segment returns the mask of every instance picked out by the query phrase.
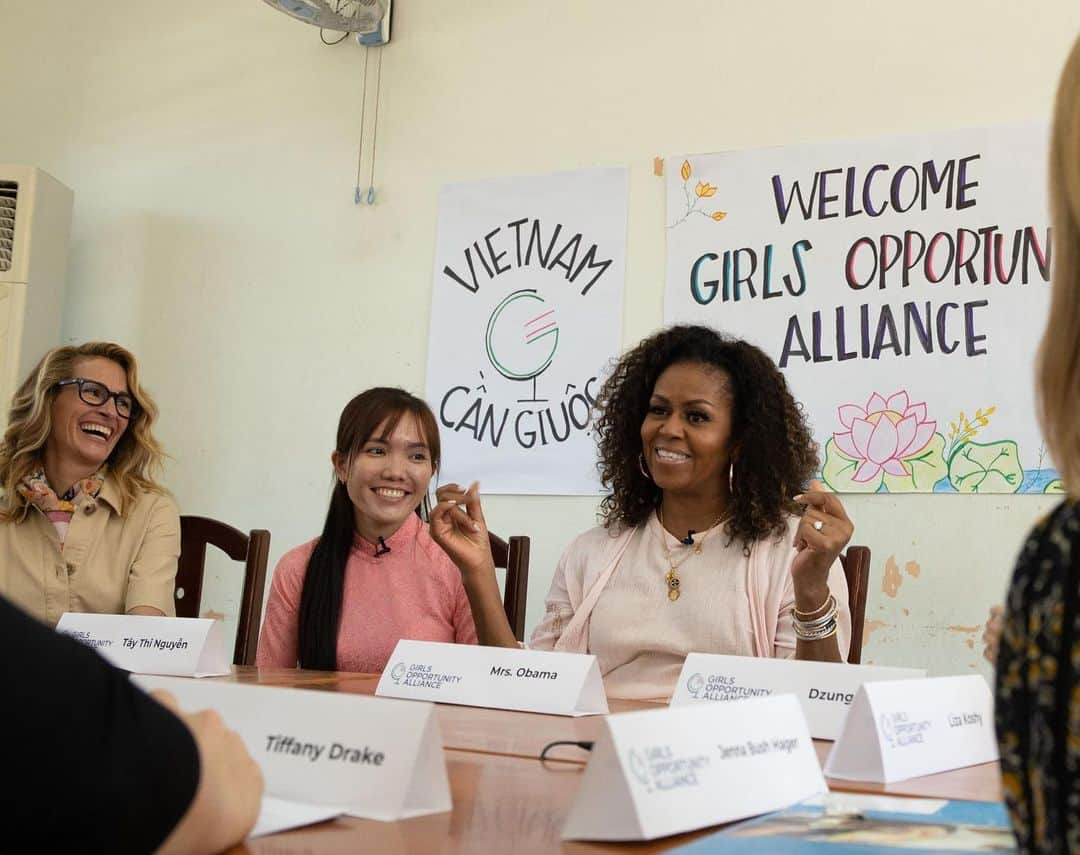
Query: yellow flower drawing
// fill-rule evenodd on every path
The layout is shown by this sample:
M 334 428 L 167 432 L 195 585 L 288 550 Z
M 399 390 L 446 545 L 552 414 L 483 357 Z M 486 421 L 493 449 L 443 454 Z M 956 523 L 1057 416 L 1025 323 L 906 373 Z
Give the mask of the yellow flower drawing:
M 692 194 L 690 188 L 690 181 L 693 174 L 693 170 L 689 160 L 684 160 L 680 170 L 684 193 L 686 200 L 686 208 L 681 217 L 667 227 L 672 228 L 681 224 L 694 214 L 703 216 L 715 222 L 719 222 L 726 218 L 728 212 L 720 210 L 709 212 L 699 207 L 703 200 L 712 198 L 717 193 L 718 187 L 702 180 L 697 181 Z

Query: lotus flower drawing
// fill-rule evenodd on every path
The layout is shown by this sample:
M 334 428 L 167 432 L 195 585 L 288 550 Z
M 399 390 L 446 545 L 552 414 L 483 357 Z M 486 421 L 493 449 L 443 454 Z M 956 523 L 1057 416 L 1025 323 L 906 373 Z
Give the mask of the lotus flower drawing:
M 936 430 L 936 421 L 927 419 L 926 403 L 911 404 L 907 391 L 901 390 L 886 398 L 875 392 L 864 407 L 857 404 L 846 404 L 839 407 L 838 414 L 845 431 L 833 433 L 836 450 L 859 464 L 851 480 L 860 483 L 870 482 L 883 470 L 890 475 L 902 477 L 912 474 L 904 460 L 919 454 L 931 442 Z

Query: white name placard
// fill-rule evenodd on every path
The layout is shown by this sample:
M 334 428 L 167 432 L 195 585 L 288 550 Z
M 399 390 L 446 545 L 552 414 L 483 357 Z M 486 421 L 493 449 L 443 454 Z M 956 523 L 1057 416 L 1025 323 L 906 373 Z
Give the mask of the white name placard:
M 211 708 L 218 711 L 228 726 L 237 731 L 263 772 L 268 796 L 313 805 L 332 806 L 354 816 L 389 821 L 451 810 L 451 799 L 438 722 L 432 705 L 398 702 L 359 695 L 136 675 L 132 680 L 145 690 L 164 689 L 174 694 L 185 713 Z
M 117 667 L 136 673 L 196 677 L 230 674 L 230 663 L 225 644 L 223 622 L 210 619 L 157 617 L 129 615 L 74 613 L 69 612 L 62 615 L 56 627 L 56 631 L 69 635 L 91 647 Z
M 400 640 L 397 645 L 377 686 L 376 695 L 571 716 L 607 714 L 608 706 L 596 659 L 591 655 L 406 640 Z
M 784 695 L 738 701 L 728 704 L 704 704 L 607 716 L 562 833 L 563 839 L 604 840 L 648 840 L 781 809 L 827 790 L 802 710 L 794 696 Z
M 264 794 L 255 826 L 248 834 L 249 839 L 278 833 L 287 830 L 326 821 L 340 816 L 343 811 L 335 807 L 313 805 L 275 798 Z
M 982 676 L 970 675 L 909 681 L 866 683 L 859 689 L 840 736 L 830 754 L 825 767 L 826 775 L 839 779 L 887 783 L 996 760 L 999 753 L 994 730 L 993 701 L 989 688 Z
M 787 693 L 793 693 L 799 698 L 813 739 L 834 740 L 838 737 L 849 708 L 859 687 L 865 682 L 925 678 L 926 670 L 767 658 L 690 653 L 687 657 L 671 700 L 672 706 L 713 701 L 725 701 Z

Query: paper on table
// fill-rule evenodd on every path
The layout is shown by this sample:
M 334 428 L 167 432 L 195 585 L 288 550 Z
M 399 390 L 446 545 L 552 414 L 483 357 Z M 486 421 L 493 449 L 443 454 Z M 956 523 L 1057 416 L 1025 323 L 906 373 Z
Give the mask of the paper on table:
M 816 806 L 824 808 L 826 813 L 849 812 L 853 810 L 901 813 L 920 815 L 930 815 L 938 812 L 947 805 L 948 800 L 845 792 L 830 792 L 813 797 L 802 802 L 801 806 Z
M 294 828 L 322 822 L 342 815 L 347 811 L 343 808 L 306 804 L 263 795 L 259 816 L 253 829 L 248 836 L 252 838 L 267 835 Z
M 850 706 L 859 687 L 866 682 L 876 681 L 926 678 L 926 670 L 877 666 L 698 653 L 690 653 L 687 657 L 671 700 L 671 706 L 712 701 L 728 701 L 746 697 L 788 693 L 796 694 L 806 716 L 811 735 L 815 739 L 835 740 L 839 735 Z
M 73 637 L 94 649 L 115 666 L 134 673 L 195 677 L 227 675 L 230 671 L 222 621 L 209 619 L 82 613 L 65 612 L 57 623 L 56 631 Z
M 650 840 L 784 808 L 827 789 L 800 704 L 794 695 L 775 695 L 714 704 L 698 704 L 606 716 L 561 834 L 563 840 Z
M 287 801 L 345 809 L 350 815 L 385 821 L 450 811 L 452 804 L 438 721 L 432 704 L 371 698 L 360 695 L 289 688 L 200 681 L 180 678 L 134 675 L 131 680 L 145 690 L 165 689 L 174 695 L 181 709 L 188 712 L 214 708 L 229 727 L 237 731 L 263 773 L 267 793 Z
M 985 681 L 979 674 L 909 680 L 865 683 L 859 688 L 845 721 L 843 731 L 828 757 L 824 771 L 827 776 L 847 780 L 889 783 L 997 760 L 999 755 L 994 729 L 993 698 Z
M 377 696 L 572 716 L 608 714 L 608 706 L 596 657 L 586 654 L 466 645 L 402 639 L 398 642 L 376 689 Z

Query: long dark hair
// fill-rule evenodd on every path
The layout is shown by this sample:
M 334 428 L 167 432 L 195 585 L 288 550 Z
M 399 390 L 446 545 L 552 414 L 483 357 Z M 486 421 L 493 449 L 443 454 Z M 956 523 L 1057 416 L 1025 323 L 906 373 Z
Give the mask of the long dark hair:
M 757 540 L 786 532 L 786 515 L 799 512 L 791 496 L 803 490 L 818 466 L 817 448 L 800 405 L 793 399 L 782 373 L 762 350 L 744 341 L 727 338 L 707 326 L 671 326 L 642 341 L 619 360 L 598 395 L 599 416 L 595 424 L 602 484 L 610 491 L 600 504 L 606 525 L 639 526 L 659 504 L 662 491 L 638 466 L 642 449 L 641 428 L 657 378 L 670 366 L 679 363 L 697 363 L 720 369 L 730 378 L 734 393 L 732 444 L 738 450 L 734 463 L 733 513 L 724 527 L 729 539 L 742 542 L 745 548 Z
M 321 670 L 337 670 L 337 640 L 341 616 L 345 567 L 354 541 L 355 527 L 354 509 L 345 484 L 336 479 L 323 531 L 309 559 L 301 595 L 298 619 L 298 657 L 300 667 Z M 424 401 L 399 388 L 375 387 L 362 392 L 348 403 L 341 414 L 337 431 L 336 451 L 350 462 L 381 425 L 384 429 L 383 439 L 388 438 L 405 414 L 415 417 L 430 451 L 433 470 L 439 469 L 440 444 L 437 424 L 433 413 Z

